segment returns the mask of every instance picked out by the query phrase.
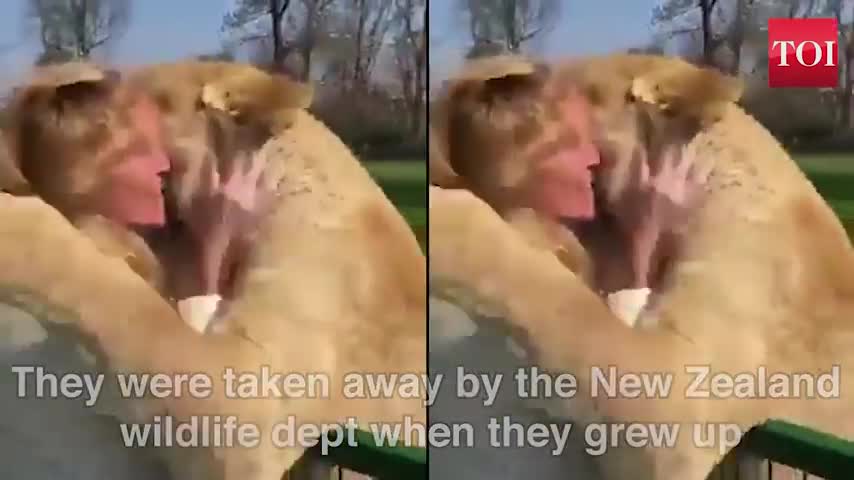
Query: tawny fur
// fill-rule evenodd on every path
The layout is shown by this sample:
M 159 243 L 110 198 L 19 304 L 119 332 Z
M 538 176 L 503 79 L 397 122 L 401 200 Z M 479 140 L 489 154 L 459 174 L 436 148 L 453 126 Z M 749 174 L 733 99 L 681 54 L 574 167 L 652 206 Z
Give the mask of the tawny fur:
M 117 403 L 117 411 L 139 422 L 165 412 L 179 419 L 206 414 L 237 415 L 241 422 L 255 422 L 268 438 L 273 424 L 294 415 L 300 423 L 343 421 L 353 416 L 364 429 L 369 422 L 402 422 L 405 415 L 422 424 L 426 416 L 422 398 L 344 399 L 341 394 L 342 376 L 350 372 L 425 373 L 426 262 L 411 229 L 345 145 L 331 131 L 305 111 L 298 111 L 291 126 L 256 152 L 269 164 L 264 177 L 277 187 L 279 197 L 273 214 L 264 222 L 244 281 L 214 333 L 201 336 L 180 320 L 175 310 L 117 259 L 105 256 L 55 211 L 35 199 L 2 197 L 0 239 L 9 246 L 0 257 L 0 281 L 8 286 L 3 292 L 5 299 L 40 311 L 46 303 L 62 311 L 49 317 L 92 339 L 105 369 L 112 371 L 207 372 L 214 379 L 214 395 L 207 399 L 171 398 Z M 279 449 L 264 441 L 258 448 L 176 449 L 163 452 L 174 478 L 278 480 L 302 453 L 302 448 Z M 256 372 L 265 364 L 275 371 L 325 373 L 332 377 L 330 399 L 227 399 L 222 396 L 221 370 L 230 366 L 237 371 Z M 171 97 L 182 99 L 197 86 L 154 75 L 175 87 Z
M 252 65 L 234 62 L 212 61 L 183 61 L 144 67 L 136 74 L 154 89 L 161 103 L 167 110 L 193 108 L 197 102 L 227 112 L 241 120 L 263 124 L 274 134 L 289 127 L 294 120 L 294 111 L 309 108 L 313 98 L 313 89 L 312 85 L 296 82 L 283 75 L 268 73 Z M 189 105 L 185 100 L 189 96 L 193 99 Z M 180 87 L 176 86 L 175 81 L 180 82 Z
M 565 266 L 582 278 L 588 280 L 592 279 L 593 271 L 592 260 L 577 237 L 572 231 L 548 218 L 529 208 L 518 208 L 503 212 L 502 218 L 511 226 L 525 237 L 531 245 L 554 253 L 561 262 Z
M 700 67 L 677 57 L 640 54 L 623 54 L 622 53 L 569 60 L 563 64 L 571 70 L 578 69 L 587 80 L 588 95 L 594 103 L 605 104 L 612 102 L 623 103 L 627 94 L 629 98 L 651 104 L 672 116 L 696 121 L 702 125 L 708 125 L 720 119 L 728 104 L 738 102 L 745 88 L 741 79 L 723 73 L 711 67 Z M 605 72 L 609 76 L 601 77 Z
M 123 259 L 131 268 L 135 272 L 161 293 L 165 293 L 165 273 L 160 262 L 145 240 L 135 233 L 100 215 L 91 215 L 76 219 L 73 223 L 82 233 L 91 239 L 103 254 Z
M 842 369 L 842 399 L 732 399 L 681 399 L 690 378 L 683 365 L 711 365 L 715 372 L 756 372 L 761 365 L 770 371 L 822 373 L 847 362 L 853 331 L 847 319 L 854 313 L 854 261 L 850 243 L 838 219 L 774 137 L 738 107 L 728 103 L 720 120 L 703 128 L 687 145 L 688 153 L 712 166 L 706 201 L 688 225 L 668 283 L 655 308 L 644 313 L 639 323 L 659 325 L 653 329 L 630 329 L 617 320 L 598 297 L 548 253 L 532 248 L 481 201 L 464 191 L 449 191 L 434 187 L 430 191 L 430 266 L 432 293 L 464 303 L 485 303 L 506 314 L 507 320 L 525 334 L 541 367 L 557 372 L 573 372 L 582 386 L 569 415 L 584 422 L 681 422 L 686 423 L 723 422 L 739 424 L 745 430 L 772 417 L 854 439 L 851 399 L 844 386 L 854 379 Z M 717 449 L 698 449 L 691 444 L 691 436 L 682 434 L 677 448 L 615 448 L 597 459 L 605 478 L 703 479 L 721 457 Z M 635 372 L 673 372 L 673 397 L 661 399 L 602 399 L 586 404 L 590 366 L 615 366 Z M 607 93 L 601 100 L 616 109 L 602 116 L 614 115 L 621 101 L 605 70 L 589 82 Z M 631 137 L 613 123 L 607 133 Z

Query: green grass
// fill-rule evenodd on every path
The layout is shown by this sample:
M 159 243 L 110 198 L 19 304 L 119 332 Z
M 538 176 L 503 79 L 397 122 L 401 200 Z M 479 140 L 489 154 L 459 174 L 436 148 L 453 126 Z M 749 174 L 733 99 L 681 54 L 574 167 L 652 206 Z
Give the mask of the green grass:
M 403 159 L 401 160 L 396 160 L 364 162 L 368 169 L 375 177 L 385 180 L 405 182 L 411 181 L 422 182 L 426 179 L 427 173 L 427 163 L 422 159 Z
M 426 235 L 427 214 L 426 209 L 427 185 L 427 168 L 426 161 L 410 160 L 364 162 L 366 167 L 405 217 L 423 245 Z M 849 232 L 854 236 L 854 153 L 850 154 L 796 154 L 795 159 L 822 195 L 842 220 Z
M 850 154 L 796 154 L 795 159 L 815 186 L 821 195 L 825 198 L 844 224 L 850 235 L 854 236 L 854 153 Z
M 365 165 L 371 174 L 386 194 L 397 207 L 413 229 L 423 248 L 426 240 L 426 232 L 427 216 L 426 209 L 427 187 L 427 166 L 425 161 L 420 159 L 413 160 L 385 161 L 366 161 Z
M 854 201 L 854 154 L 849 155 L 795 155 L 796 160 L 820 192 L 830 201 L 839 202 Z

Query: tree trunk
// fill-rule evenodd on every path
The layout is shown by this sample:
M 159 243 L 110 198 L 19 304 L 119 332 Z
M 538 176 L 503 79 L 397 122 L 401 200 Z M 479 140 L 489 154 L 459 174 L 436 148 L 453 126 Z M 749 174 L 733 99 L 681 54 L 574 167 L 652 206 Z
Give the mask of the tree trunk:
M 730 74 L 736 75 L 740 72 L 741 52 L 744 40 L 745 22 L 745 0 L 737 0 L 734 23 L 729 36 L 729 42 L 730 48 L 733 54 L 733 61 L 730 67 Z
M 269 12 L 271 17 L 272 27 L 273 54 L 272 65 L 275 71 L 281 71 L 284 64 L 284 52 L 282 39 L 281 24 L 284 15 L 279 8 L 277 0 L 270 0 L 269 4 L 270 8 Z
M 313 49 L 313 45 L 307 45 L 302 48 L 301 54 L 303 66 L 303 69 L 301 73 L 301 81 L 306 82 L 310 80 L 311 72 L 311 64 Z
M 88 58 L 90 53 L 90 49 L 88 45 L 86 31 L 86 17 L 88 6 L 86 0 L 84 0 L 80 3 L 71 3 L 71 10 L 73 17 L 74 15 L 75 47 L 75 53 L 77 58 Z
M 425 118 L 424 104 L 424 100 L 426 84 L 426 71 L 425 64 L 426 60 L 427 30 L 427 21 L 426 14 L 427 10 L 425 7 L 424 12 L 423 26 L 418 39 L 418 44 L 415 50 L 415 75 L 413 89 L 414 95 L 412 113 L 413 117 L 412 122 L 412 133 L 414 138 L 418 138 L 422 131 Z
M 423 114 L 423 98 L 422 100 L 420 89 L 417 89 L 413 101 L 411 118 L 410 123 L 412 138 L 418 138 L 423 128 L 424 115 Z
M 363 45 L 363 38 L 366 19 L 366 7 L 363 0 L 357 0 L 358 14 L 357 26 L 355 34 L 355 41 L 356 47 L 355 56 L 353 60 L 352 83 L 351 87 L 355 88 L 360 82 L 362 65 Z
M 506 46 L 509 52 L 518 52 L 521 44 L 516 21 L 516 0 L 503 0 L 503 16 L 506 39 Z
M 839 91 L 837 99 L 839 109 L 837 117 L 838 122 L 836 127 L 845 130 L 851 127 L 851 113 L 852 89 L 851 74 L 852 60 L 854 60 L 854 26 L 843 26 L 841 16 L 842 2 L 838 2 L 835 7 L 834 15 L 839 25 L 839 39 L 838 44 L 840 49 L 839 53 L 840 61 L 839 76 L 840 74 L 839 87 Z
M 310 80 L 311 72 L 311 65 L 312 55 L 316 40 L 316 29 L 319 13 L 316 1 L 310 5 L 307 5 L 308 9 L 305 26 L 303 32 L 301 44 L 301 56 L 303 69 L 301 73 L 301 79 L 303 82 Z
M 847 35 L 847 39 L 844 52 L 843 61 L 845 65 L 842 69 L 843 71 L 843 78 L 841 83 L 843 88 L 841 104 L 841 115 L 840 124 L 845 129 L 851 128 L 851 121 L 852 117 L 851 113 L 852 105 L 852 88 L 854 88 L 854 83 L 851 79 L 851 69 L 854 62 L 854 31 L 849 31 Z
M 714 4 L 713 0 L 700 0 L 700 5 L 702 17 L 702 33 L 703 63 L 710 66 L 714 64 L 714 54 L 712 42 L 711 21 L 711 15 Z

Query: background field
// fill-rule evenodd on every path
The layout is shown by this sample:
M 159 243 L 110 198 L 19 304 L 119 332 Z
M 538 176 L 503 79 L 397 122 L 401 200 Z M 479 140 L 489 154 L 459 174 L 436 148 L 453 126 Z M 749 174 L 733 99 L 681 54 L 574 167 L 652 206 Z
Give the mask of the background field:
M 381 161 L 366 161 L 365 165 L 386 194 L 402 213 L 413 229 L 423 248 L 425 247 L 427 219 L 426 215 L 427 189 L 427 166 L 426 161 L 400 160 L 385 160 Z
M 401 211 L 415 232 L 423 247 L 426 236 L 427 165 L 424 161 L 401 160 L 365 162 L 368 169 L 389 197 Z M 795 159 L 819 191 L 842 220 L 850 234 L 854 237 L 854 153 L 849 154 L 796 154 Z
M 842 220 L 850 235 L 854 236 L 854 153 L 848 154 L 796 154 L 795 158 L 812 182 Z

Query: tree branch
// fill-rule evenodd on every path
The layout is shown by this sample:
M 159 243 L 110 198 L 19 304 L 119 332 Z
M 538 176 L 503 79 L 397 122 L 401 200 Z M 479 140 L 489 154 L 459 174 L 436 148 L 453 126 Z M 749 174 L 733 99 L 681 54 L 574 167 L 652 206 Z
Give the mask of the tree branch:
M 277 14 L 280 18 L 283 15 L 288 8 L 291 2 L 291 0 L 283 0 L 282 6 L 280 8 Z
M 110 35 L 105 35 L 100 39 L 92 42 L 92 43 L 89 48 L 92 50 L 102 45 L 108 41 L 110 37 Z
M 60 43 L 54 43 L 51 39 L 48 33 L 49 30 L 45 22 L 41 22 L 40 28 L 41 34 L 41 38 L 42 44 L 45 49 L 62 50 L 62 47 Z
M 539 34 L 543 29 L 543 27 L 540 27 L 535 29 L 528 33 L 522 35 L 519 39 L 519 43 L 523 43 L 528 40 L 529 40 Z
M 240 42 L 243 43 L 255 41 L 269 39 L 269 34 L 265 32 L 262 33 L 247 34 L 241 37 Z

